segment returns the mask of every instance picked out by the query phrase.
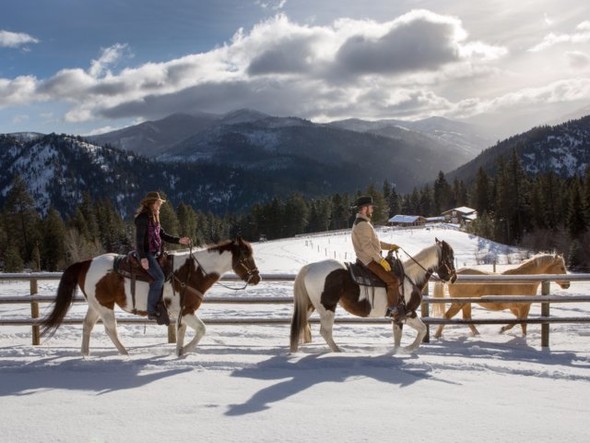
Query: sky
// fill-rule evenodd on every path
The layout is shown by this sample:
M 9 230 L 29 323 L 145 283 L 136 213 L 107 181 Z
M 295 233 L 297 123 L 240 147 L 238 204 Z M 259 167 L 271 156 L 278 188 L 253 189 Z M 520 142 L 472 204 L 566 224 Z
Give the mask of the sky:
M 423 344 L 414 354 L 392 353 L 392 332 L 389 324 L 368 325 L 335 323 L 334 338 L 343 350 L 340 354 L 329 352 L 316 323 L 312 324 L 313 342 L 289 354 L 289 324 L 210 325 L 196 351 L 180 359 L 174 356 L 175 345 L 167 342 L 166 328 L 150 324 L 118 324 L 119 337 L 130 353 L 120 357 L 99 324 L 92 333 L 89 358 L 80 357 L 82 325 L 63 325 L 53 338 L 33 347 L 30 326 L 0 326 L 0 400 L 2 441 L 8 443 L 30 442 L 139 443 L 158 441 L 192 442 L 197 441 L 256 443 L 317 441 L 351 443 L 385 441 L 456 443 L 521 441 L 585 443 L 588 439 L 588 417 L 590 413 L 590 324 L 551 324 L 549 349 L 541 347 L 541 325 L 529 325 L 527 338 L 522 337 L 518 327 L 499 335 L 499 325 L 478 325 L 480 336 L 471 336 L 466 325 L 447 325 L 442 337 Z M 342 259 L 353 252 L 349 232 L 253 243 L 257 264 L 263 274 L 296 273 L 303 264 L 333 256 Z M 517 266 L 519 254 L 512 254 L 508 265 L 505 253 L 517 251 L 462 232 L 439 228 L 419 231 L 378 231 L 383 240 L 398 243 L 411 255 L 433 244 L 435 235 L 453 245 L 459 265 L 474 266 L 480 254 L 496 253 L 504 267 Z M 236 293 L 217 284 L 207 293 L 199 312 L 206 325 L 210 318 L 290 318 L 292 304 L 207 304 L 207 296 L 241 297 L 245 296 L 284 297 L 292 295 L 292 283 L 267 281 Z M 589 303 L 551 304 L 551 316 L 589 317 Z M 0 319 L 31 318 L 29 304 L 0 304 Z M 29 294 L 28 282 L 0 280 L 0 296 Z M 567 291 L 551 283 L 552 295 L 587 295 L 590 288 L 588 281 L 574 281 Z M 509 312 L 497 313 L 473 306 L 473 318 L 513 318 Z M 55 295 L 57 281 L 40 281 L 39 295 Z M 83 318 L 86 308 L 84 303 L 74 305 L 66 318 Z M 416 337 L 405 327 L 401 345 L 409 344 Z M 539 304 L 532 304 L 530 317 L 540 316 Z M 337 309 L 337 318 L 345 317 L 342 309 Z M 44 303 L 42 314 L 50 307 Z
M 321 122 L 350 118 L 414 120 L 436 116 L 486 125 L 504 137 L 541 125 L 590 114 L 590 5 L 578 0 L 491 0 L 483 2 L 468 0 L 388 0 L 364 2 L 353 0 L 103 0 L 3 0 L 0 18 L 0 133 L 29 131 L 92 135 L 179 113 L 224 113 L 245 107 L 277 116 L 295 116 Z

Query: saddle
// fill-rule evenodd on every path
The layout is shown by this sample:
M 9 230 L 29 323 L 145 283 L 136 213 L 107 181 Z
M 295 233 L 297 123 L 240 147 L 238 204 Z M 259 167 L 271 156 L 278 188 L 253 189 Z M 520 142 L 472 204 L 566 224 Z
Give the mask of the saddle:
M 355 263 L 349 262 L 345 263 L 353 281 L 362 286 L 379 287 L 385 288 L 386 284 L 361 262 L 358 259 Z M 388 256 L 387 260 L 390 264 L 393 272 L 400 282 L 403 281 L 404 270 L 401 260 Z
M 142 267 L 136 251 L 132 251 L 125 255 L 119 255 L 115 257 L 113 268 L 114 271 L 123 277 L 131 280 L 130 284 L 133 303 L 132 313 L 137 314 L 135 306 L 135 293 L 136 281 L 141 281 L 150 283 L 154 280 L 149 273 Z M 171 260 L 168 259 L 168 254 L 165 252 L 159 256 L 157 260 L 163 271 L 165 276 L 165 281 L 169 280 L 172 274 L 173 265 Z M 169 318 L 161 299 L 158 308 L 161 313 L 162 318 Z M 166 315 L 162 317 L 162 308 Z M 157 324 L 161 324 L 159 320 Z
M 126 278 L 150 283 L 154 280 L 149 273 L 142 267 L 136 251 L 131 251 L 126 255 L 119 255 L 115 257 L 113 268 L 114 271 Z M 165 252 L 159 256 L 157 260 L 164 272 L 166 282 L 169 279 L 172 271 L 172 266 L 168 258 L 168 254 Z

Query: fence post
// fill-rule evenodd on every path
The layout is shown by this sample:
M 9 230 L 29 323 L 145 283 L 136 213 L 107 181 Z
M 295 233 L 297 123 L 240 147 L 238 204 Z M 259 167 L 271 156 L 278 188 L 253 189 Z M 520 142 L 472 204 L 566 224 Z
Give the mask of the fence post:
M 542 323 L 541 328 L 541 345 L 544 349 L 549 347 L 549 335 L 550 327 L 549 323 Z M 550 313 L 550 303 L 541 303 L 541 315 L 544 317 L 549 317 Z M 542 286 L 541 295 L 546 296 L 550 294 L 550 281 L 543 281 Z
M 39 325 L 32 325 L 32 345 L 40 345 L 40 329 Z M 39 318 L 39 303 L 36 301 L 31 301 L 31 318 L 35 319 Z M 33 278 L 30 281 L 30 296 L 32 297 L 38 294 L 38 288 L 37 279 Z
M 429 303 L 422 301 L 421 306 L 421 316 L 424 317 L 429 317 Z M 429 324 L 426 324 L 426 329 L 427 329 L 425 337 L 424 337 L 422 342 L 425 343 L 429 343 L 430 341 L 430 328 Z M 427 282 L 422 292 L 423 296 L 428 296 L 429 294 L 429 286 Z

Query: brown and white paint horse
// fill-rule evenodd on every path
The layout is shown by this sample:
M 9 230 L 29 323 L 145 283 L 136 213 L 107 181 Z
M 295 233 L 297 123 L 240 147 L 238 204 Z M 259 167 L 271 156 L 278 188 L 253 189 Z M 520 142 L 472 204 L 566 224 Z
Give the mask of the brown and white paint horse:
M 172 319 L 177 321 L 176 355 L 181 356 L 193 350 L 205 333 L 205 325 L 196 312 L 203 301 L 205 292 L 226 273 L 232 270 L 247 284 L 255 285 L 260 282 L 260 276 L 254 260 L 252 246 L 247 242 L 239 237 L 204 249 L 170 252 L 168 258 L 172 260 L 172 277 L 164 284 L 163 299 Z M 114 310 L 115 304 L 127 312 L 134 312 L 142 316 L 147 316 L 147 297 L 149 286 L 147 282 L 137 281 L 135 291 L 135 307 L 131 290 L 131 280 L 113 271 L 116 254 L 104 254 L 89 260 L 74 263 L 65 270 L 60 281 L 53 310 L 42 322 L 42 335 L 54 333 L 61 324 L 74 298 L 76 287 L 80 287 L 88 303 L 88 309 L 83 324 L 83 336 L 81 350 L 83 355 L 89 355 L 89 343 L 91 332 L 98 319 L 102 320 L 106 332 L 120 353 L 124 355 L 129 354 L 118 338 Z M 187 325 L 194 329 L 195 335 L 189 343 L 183 346 Z
M 311 330 L 309 322 L 310 316 L 316 309 L 320 316 L 320 333 L 333 352 L 340 352 L 339 348 L 334 341 L 332 335 L 336 307 L 339 303 L 347 312 L 360 317 L 384 317 L 387 307 L 386 288 L 374 288 L 374 296 L 368 296 L 353 280 L 344 263 L 331 259 L 305 265 L 299 272 L 294 282 L 294 310 L 291 324 L 290 347 L 291 352 L 297 352 L 300 341 L 306 343 L 311 342 Z M 421 292 L 434 271 L 445 281 L 455 280 L 454 251 L 448 243 L 436 239 L 435 244 L 424 249 L 414 256 L 403 262 L 404 274 L 403 281 L 400 286 L 400 293 L 404 296 L 406 307 L 414 313 L 402 321 L 417 331 L 417 335 L 413 343 L 403 348 L 404 352 L 412 352 L 418 348 L 427 332 L 427 327 L 415 312 L 421 301 L 421 293 L 416 294 L 415 285 Z M 402 324 L 393 321 L 394 351 L 398 350 L 401 344 Z

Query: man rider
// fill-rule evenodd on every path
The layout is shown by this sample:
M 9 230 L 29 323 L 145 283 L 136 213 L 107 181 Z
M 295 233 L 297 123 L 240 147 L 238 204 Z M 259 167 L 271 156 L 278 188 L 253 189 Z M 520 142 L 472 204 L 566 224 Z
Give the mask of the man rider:
M 356 216 L 351 233 L 353 246 L 358 260 L 370 270 L 381 280 L 386 284 L 386 288 L 388 307 L 387 311 L 385 315 L 390 316 L 396 321 L 401 320 L 405 314 L 405 309 L 401 301 L 399 289 L 399 281 L 395 275 L 391 271 L 391 266 L 381 255 L 381 250 L 390 250 L 395 251 L 400 248 L 397 245 L 380 241 L 371 222 L 374 207 L 372 196 L 362 196 L 357 199 L 354 207 L 358 210 Z

